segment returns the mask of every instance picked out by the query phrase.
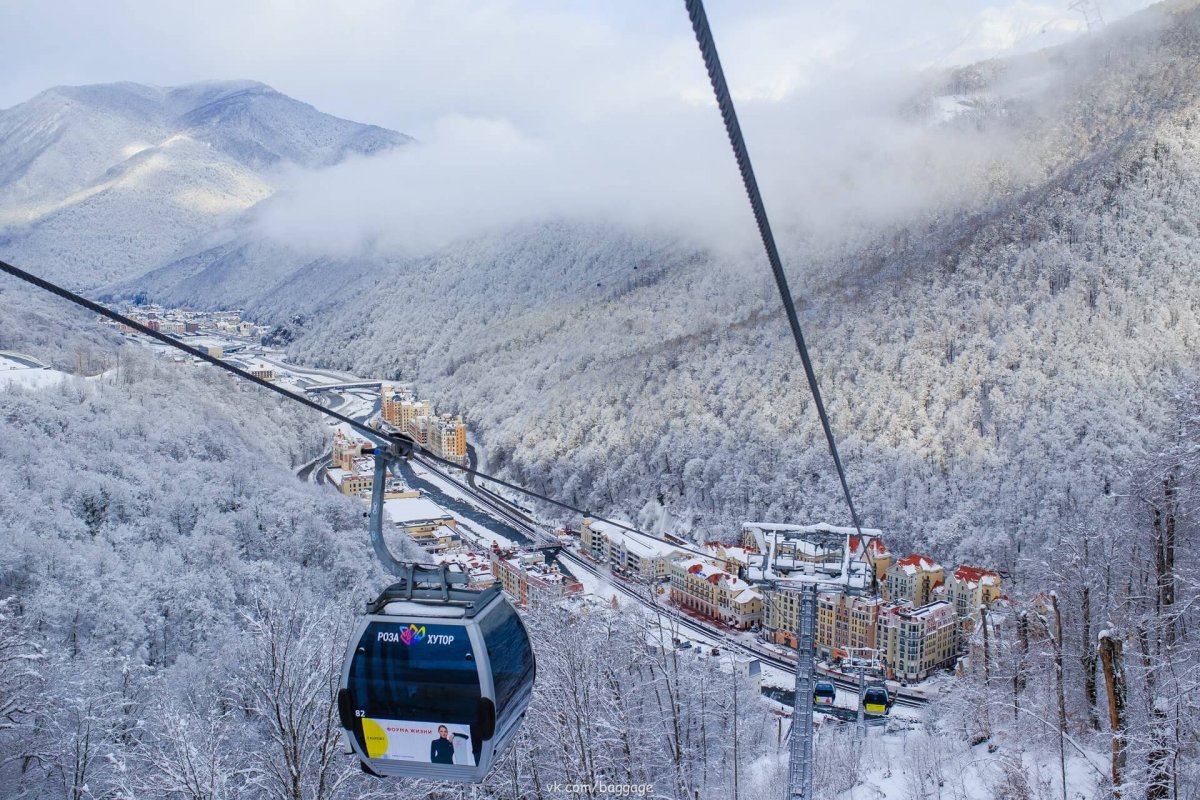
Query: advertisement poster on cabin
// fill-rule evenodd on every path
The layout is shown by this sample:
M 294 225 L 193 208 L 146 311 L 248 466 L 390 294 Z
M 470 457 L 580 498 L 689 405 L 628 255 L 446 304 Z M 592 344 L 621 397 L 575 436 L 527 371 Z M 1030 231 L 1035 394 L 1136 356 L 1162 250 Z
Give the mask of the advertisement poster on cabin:
M 476 766 L 470 738 L 469 726 L 460 724 L 446 724 L 416 721 L 363 718 L 362 725 L 368 757 L 373 758 L 449 765 Z

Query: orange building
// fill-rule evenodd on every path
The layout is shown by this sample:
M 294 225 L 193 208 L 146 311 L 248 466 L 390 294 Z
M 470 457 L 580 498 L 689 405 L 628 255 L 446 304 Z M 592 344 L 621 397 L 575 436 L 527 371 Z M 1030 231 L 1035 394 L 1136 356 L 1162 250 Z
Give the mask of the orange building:
M 491 570 L 504 590 L 520 605 L 527 606 L 555 600 L 583 592 L 582 583 L 558 570 L 557 564 L 547 564 L 544 555 L 537 551 L 527 553 L 515 552 L 505 552 L 496 547 L 491 554 Z
M 965 631 L 971 630 L 979 614 L 979 606 L 987 606 L 1001 596 L 1002 579 L 998 573 L 980 568 L 966 565 L 961 565 L 953 571 L 948 582 L 949 598 L 953 604 L 957 615 Z

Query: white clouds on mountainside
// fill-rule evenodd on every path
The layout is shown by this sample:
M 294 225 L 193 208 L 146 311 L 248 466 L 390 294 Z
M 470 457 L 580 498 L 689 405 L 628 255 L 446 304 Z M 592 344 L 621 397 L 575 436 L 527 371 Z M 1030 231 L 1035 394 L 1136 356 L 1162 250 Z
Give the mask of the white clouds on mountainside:
M 449 114 L 414 132 L 420 144 L 378 159 L 296 176 L 287 193 L 263 209 L 263 229 L 277 238 L 341 257 L 367 250 L 420 255 L 466 237 L 543 219 L 601 220 L 678 236 L 727 251 L 754 247 L 757 237 L 700 59 L 686 27 L 655 50 L 634 54 L 627 43 L 608 43 L 626 59 L 601 76 L 569 60 L 571 81 L 552 111 L 534 112 L 524 106 L 520 88 L 512 108 L 485 116 Z M 964 37 L 946 48 L 936 26 L 910 38 L 871 37 L 847 18 L 803 4 L 741 19 L 719 31 L 728 75 L 739 100 L 741 119 L 772 216 L 785 248 L 836 242 L 858 231 L 911 222 L 914 215 L 970 206 L 988 191 L 1010 189 L 1046 177 L 1047 164 L 1030 154 L 1020 132 L 998 125 L 936 126 L 941 114 L 912 105 L 933 73 L 917 71 L 980 55 L 1011 52 L 1078 33 L 1084 21 L 1047 4 L 1017 3 L 980 7 L 968 15 L 934 4 L 966 29 Z M 1004 85 L 991 87 L 994 118 L 1006 113 L 999 106 L 1016 101 L 1037 108 L 1046 92 L 1069 78 L 1058 66 L 1036 59 L 1012 71 Z M 902 33 L 917 24 L 920 8 L 906 16 L 894 10 L 881 10 L 873 24 Z M 981 98 L 947 98 L 952 113 L 964 109 Z M 554 84 L 564 77 L 547 68 L 542 81 Z M 582 50 L 598 45 L 584 36 Z
M 342 8 L 317 2 L 297 9 L 219 1 L 200 9 L 163 8 L 122 0 L 102 16 L 74 1 L 45 8 L 27 2 L 0 40 L 20 66 L 7 91 L 21 92 L 55 82 L 128 78 L 166 83 L 213 77 L 256 77 L 335 114 L 415 133 L 423 148 L 311 174 L 294 174 L 288 193 L 263 211 L 267 231 L 340 255 L 366 244 L 407 252 L 430 251 L 456 238 L 546 217 L 601 218 L 701 236 L 709 244 L 753 245 L 755 236 L 682 4 L 617 3 L 585 8 L 549 3 L 368 3 Z M 709 11 L 769 205 L 781 234 L 838 236 L 846 228 L 892 223 L 970 192 L 1006 143 L 975 135 L 929 135 L 922 120 L 897 116 L 897 104 L 912 93 L 916 72 L 1053 44 L 1084 30 L 1084 19 L 1064 2 L 927 0 L 885 5 L 858 0 L 834 5 L 806 1 L 749 6 L 712 1 Z M 1100 5 L 1110 20 L 1146 5 L 1145 0 L 1105 0 Z M 54 42 L 36 33 L 55 29 Z
M 357 159 L 327 170 L 295 172 L 286 191 L 261 210 L 262 228 L 278 239 L 337 255 L 353 255 L 364 243 L 378 251 L 423 254 L 461 238 L 557 217 L 582 222 L 599 220 L 686 237 L 714 247 L 754 245 L 756 234 L 718 113 L 705 106 L 670 115 L 643 115 L 599 121 L 585 128 L 543 137 L 528 136 L 505 119 L 454 117 L 442 118 L 420 143 L 380 157 Z M 771 120 L 755 119 L 759 135 L 752 145 L 758 175 L 782 236 L 819 233 L 826 239 L 845 229 L 889 223 L 975 187 L 973 178 L 1005 144 L 1001 138 L 972 131 L 932 131 L 919 120 L 905 120 L 884 109 L 830 95 L 810 98 L 806 108 L 775 106 Z M 806 122 L 805 112 L 823 104 L 821 126 Z M 787 224 L 802 219 L 803 229 Z

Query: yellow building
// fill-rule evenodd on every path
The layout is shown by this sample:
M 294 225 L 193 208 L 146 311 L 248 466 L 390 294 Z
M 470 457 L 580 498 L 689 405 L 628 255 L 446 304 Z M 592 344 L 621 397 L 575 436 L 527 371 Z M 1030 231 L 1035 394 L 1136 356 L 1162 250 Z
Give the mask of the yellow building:
M 399 426 L 399 408 L 404 399 L 403 395 L 395 390 L 391 384 L 380 384 L 380 413 L 384 421 L 393 426 Z
M 580 540 L 585 554 L 598 563 L 608 563 L 609 559 L 610 544 L 607 534 L 610 527 L 592 520 L 591 518 L 584 518 L 580 528 Z
M 819 657 L 827 659 L 853 656 L 859 658 L 873 658 L 877 649 L 877 624 L 883 601 L 877 597 L 830 592 L 818 594 L 815 642 Z M 796 646 L 802 588 L 783 586 L 765 590 L 763 625 L 771 641 L 792 648 Z
M 723 570 L 715 563 L 707 559 L 693 558 L 673 561 L 670 566 L 671 600 L 678 605 L 738 629 L 746 629 L 763 621 L 763 596 L 761 591 L 736 576 Z
M 332 462 L 335 467 L 344 470 L 353 472 L 355 468 L 355 461 L 362 456 L 362 450 L 364 446 L 372 446 L 368 441 L 353 434 L 349 434 L 340 426 L 335 430 L 332 448 Z
M 419 417 L 424 417 L 433 416 L 434 412 L 430 403 L 426 401 L 418 401 L 414 399 L 401 401 L 397 413 L 397 426 L 403 428 L 407 427 L 410 422 Z
M 889 568 L 883 585 L 884 595 L 888 600 L 909 600 L 917 607 L 927 605 L 934 600 L 934 590 L 944 582 L 944 568 L 932 559 L 921 555 L 914 554 L 901 559 Z
M 957 616 L 951 603 L 939 600 L 916 608 L 908 601 L 897 601 L 885 604 L 880 610 L 877 637 L 879 651 L 889 678 L 904 681 L 920 681 L 936 669 L 952 665 L 957 657 Z
M 879 597 L 850 595 L 839 592 L 818 594 L 817 613 L 816 646 L 820 657 L 838 659 L 853 656 L 860 658 L 873 658 L 877 647 L 877 624 L 883 601 Z
M 465 465 L 467 457 L 467 448 L 466 425 L 461 416 L 442 415 L 431 419 L 428 431 L 429 447 L 436 455 Z
M 421 416 L 433 416 L 433 411 L 430 403 L 416 400 L 409 386 L 396 387 L 389 384 L 381 384 L 381 415 L 385 422 L 403 431 L 407 429 L 411 420 Z
M 970 630 L 973 626 L 973 622 L 978 616 L 980 606 L 987 606 L 1001 596 L 1002 579 L 998 573 L 971 566 L 961 565 L 953 571 L 948 581 L 949 597 L 965 630 Z
M 764 590 L 764 615 L 763 626 L 772 641 L 793 648 L 797 647 L 797 637 L 801 589 L 793 587 L 777 587 Z
M 373 476 L 368 474 L 347 474 L 342 479 L 339 489 L 344 495 L 354 496 L 364 493 L 369 493 L 372 487 L 373 480 Z

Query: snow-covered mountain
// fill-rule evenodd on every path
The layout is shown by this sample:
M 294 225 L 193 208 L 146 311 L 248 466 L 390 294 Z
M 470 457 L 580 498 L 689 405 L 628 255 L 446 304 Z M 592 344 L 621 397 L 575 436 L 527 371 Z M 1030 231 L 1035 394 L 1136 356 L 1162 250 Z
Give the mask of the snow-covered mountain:
M 903 110 L 958 144 L 997 143 L 992 157 L 968 175 L 953 208 L 941 207 L 888 230 L 862 230 L 835 248 L 787 253 L 828 401 L 867 520 L 907 544 L 952 549 L 990 561 L 1015 557 L 1014 531 L 1022 527 L 1044 531 L 1066 512 L 1100 504 L 1160 429 L 1173 375 L 1189 368 L 1200 322 L 1200 289 L 1191 257 L 1200 166 L 1189 131 L 1200 114 L 1200 13 L 1194 3 L 1169 6 L 1067 47 L 933 76 Z M 472 417 L 493 466 L 581 505 L 601 507 L 655 524 L 716 535 L 742 517 L 841 518 L 841 502 L 769 278 L 757 254 L 735 259 L 677 239 L 638 234 L 603 224 L 543 224 L 462 241 L 423 258 L 376 252 L 351 258 L 298 248 L 263 236 L 247 194 L 237 210 L 209 216 L 134 265 L 109 270 L 109 291 L 178 303 L 245 306 L 261 319 L 288 323 L 297 356 L 374 375 L 402 375 Z M 335 147 L 306 128 L 283 132 L 282 111 L 294 103 L 261 87 L 164 91 L 107 87 L 146 120 L 152 108 L 194 132 L 218 117 L 234 123 L 190 142 L 215 140 L 209 160 L 188 162 L 189 174 L 150 171 L 177 193 L 211 186 L 224 168 L 253 176 L 269 194 L 270 160 L 319 166 L 372 139 L 358 127 L 305 111 L 295 120 L 324 120 L 345 134 Z M 95 232 L 67 213 L 102 213 L 105 192 L 44 217 L 3 249 L 35 266 L 56 262 L 73 237 L 128 237 L 123 220 L 106 217 Z M 49 142 L 36 165 L 50 187 L 61 144 Z M 118 173 L 137 171 L 136 155 Z M 132 217 L 157 213 L 144 203 Z
M 962 179 L 954 198 L 885 230 L 861 228 L 841 242 L 786 253 L 810 345 L 859 509 L 899 555 L 917 549 L 950 566 L 962 561 L 1003 570 L 1004 594 L 967 638 L 961 679 L 942 681 L 924 711 L 901 710 L 859 742 L 850 727 L 823 723 L 815 763 L 816 798 L 1190 798 L 1200 780 L 1195 688 L 1200 652 L 1194 609 L 1200 578 L 1200 379 L 1200 6 L 1186 0 L 1055 50 L 936 75 L 902 109 L 949 145 L 996 144 Z M 442 410 L 465 411 L 489 470 L 584 507 L 705 538 L 729 537 L 744 518 L 844 521 L 845 512 L 787 327 L 760 255 L 729 256 L 679 238 L 634 232 L 611 223 L 545 221 L 457 242 L 429 256 L 337 255 L 266 237 L 257 223 L 283 167 L 318 168 L 404 142 L 400 135 L 329 118 L 258 85 L 218 84 L 163 90 L 128 85 L 51 91 L 0 115 L 0 257 L 85 287 L 173 302 L 245 305 L 307 362 L 413 381 Z M 19 667 L 0 671 L 0 796 L 294 796 L 370 799 L 385 791 L 337 756 L 336 689 L 346 622 L 384 577 L 373 564 L 354 502 L 295 480 L 293 469 L 325 448 L 329 429 L 284 400 L 128 347 L 117 360 L 88 315 L 0 281 L 0 349 L 28 350 L 66 370 L 106 375 L 49 388 L 0 390 L 0 563 L 0 654 Z M 568 616 L 555 604 L 527 616 L 540 661 L 534 704 L 516 747 L 477 794 L 500 800 L 537 795 L 562 800 L 599 781 L 661 797 L 777 797 L 785 775 L 784 722 L 716 659 L 664 645 L 661 621 L 648 639 L 629 605 Z
M 399 133 L 330 116 L 257 82 L 209 82 L 165 89 L 128 83 L 50 89 L 25 103 L 0 112 L 0 243 L 7 254 L 41 272 L 89 288 L 148 272 L 174 257 L 180 248 L 227 223 L 275 191 L 282 167 L 316 168 L 335 164 L 350 156 L 367 156 L 409 141 Z
M 806 301 L 803 319 L 861 510 L 899 544 L 1012 567 L 1021 546 L 1054 545 L 1064 519 L 1103 510 L 1161 435 L 1177 377 L 1192 370 L 1200 330 L 1200 235 L 1193 221 L 1200 210 L 1200 161 L 1193 132 L 1200 116 L 1200 10 L 1184 3 L 1033 58 L 985 64 L 936 78 L 909 108 L 918 115 L 952 97 L 964 110 L 942 124 L 1002 142 L 973 194 L 955 208 L 857 238 L 835 252 L 788 254 L 796 287 Z M 471 417 L 495 468 L 582 506 L 612 509 L 646 523 L 718 536 L 745 518 L 844 519 L 842 501 L 767 271 L 756 255 L 740 262 L 672 239 L 658 241 L 601 226 L 550 225 L 458 243 L 428 258 L 306 261 L 311 269 L 346 273 L 346 282 L 316 298 L 313 283 L 275 283 L 268 294 L 248 279 L 263 250 L 234 251 L 183 297 L 244 304 L 298 332 L 294 355 L 366 374 L 404 376 Z

